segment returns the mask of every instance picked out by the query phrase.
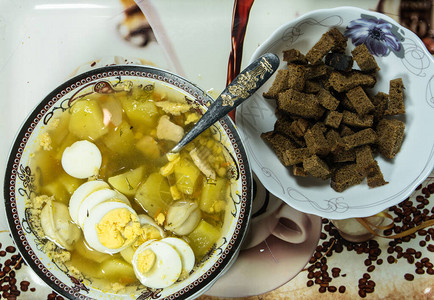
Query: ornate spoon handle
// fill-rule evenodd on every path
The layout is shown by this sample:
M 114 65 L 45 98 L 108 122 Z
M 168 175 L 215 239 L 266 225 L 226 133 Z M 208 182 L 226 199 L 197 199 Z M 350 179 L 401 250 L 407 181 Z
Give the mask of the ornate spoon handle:
M 175 153 L 179 152 L 184 146 L 190 142 L 205 130 L 213 124 L 247 99 L 269 79 L 279 66 L 279 59 L 274 53 L 266 53 L 254 61 L 247 67 L 233 80 L 210 106 L 206 112 L 195 125 L 181 140 L 170 152 Z

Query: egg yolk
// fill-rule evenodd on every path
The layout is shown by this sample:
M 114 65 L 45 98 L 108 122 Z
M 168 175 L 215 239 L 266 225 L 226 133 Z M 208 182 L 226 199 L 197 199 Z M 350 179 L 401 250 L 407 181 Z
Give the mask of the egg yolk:
M 149 249 L 146 249 L 138 255 L 137 260 L 137 267 L 140 273 L 144 274 L 151 270 L 155 262 L 156 258 L 156 256 L 154 252 Z
M 118 208 L 107 213 L 96 226 L 96 230 L 98 238 L 102 245 L 110 249 L 116 249 L 133 242 L 142 232 L 138 219 L 132 212 L 125 208 Z
M 154 239 L 161 239 L 162 237 L 160 231 L 155 227 L 151 225 L 144 225 L 141 230 L 142 230 L 141 234 L 135 241 L 132 246 L 134 250 L 135 250 L 146 241 Z

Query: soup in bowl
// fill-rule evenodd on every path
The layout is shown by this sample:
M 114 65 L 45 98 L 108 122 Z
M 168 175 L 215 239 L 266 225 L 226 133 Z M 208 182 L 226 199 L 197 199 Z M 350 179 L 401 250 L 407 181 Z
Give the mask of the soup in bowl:
M 121 299 L 184 299 L 198 297 L 234 262 L 247 229 L 251 204 L 251 174 L 244 149 L 234 125 L 228 117 L 224 117 L 177 153 L 169 153 L 187 131 L 191 129 L 205 111 L 212 99 L 197 87 L 181 77 L 156 68 L 128 65 L 99 68 L 79 75 L 58 87 L 39 104 L 24 123 L 12 148 L 6 172 L 4 189 L 8 221 L 14 239 L 23 257 L 31 268 L 51 287 L 60 294 L 71 299 L 104 298 Z

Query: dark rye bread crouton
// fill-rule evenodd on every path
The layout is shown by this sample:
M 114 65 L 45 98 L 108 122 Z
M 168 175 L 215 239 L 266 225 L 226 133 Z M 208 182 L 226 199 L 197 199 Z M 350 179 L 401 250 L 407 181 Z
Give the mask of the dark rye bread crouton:
M 347 42 L 347 38 L 336 28 L 331 28 L 328 32 L 324 33 L 318 42 L 310 49 L 306 55 L 307 60 L 312 64 L 316 64 L 321 61 L 326 54 L 330 51 L 334 50 L 337 52 L 344 52 L 346 47 Z
M 305 67 L 301 65 L 289 64 L 288 67 L 289 74 L 288 79 L 288 87 L 291 89 L 298 90 L 296 91 L 301 91 L 304 89 L 305 83 L 306 71 Z
M 352 149 L 346 150 L 342 150 L 338 152 L 333 153 L 333 162 L 337 163 L 341 163 L 354 162 L 356 158 L 354 148 Z
M 302 117 L 312 119 L 319 119 L 323 115 L 325 110 L 318 103 L 314 95 L 310 94 L 303 93 L 292 89 L 288 89 L 278 95 L 277 108 L 282 112 L 288 114 L 293 114 Z
M 340 136 L 342 137 L 347 136 L 355 133 L 354 132 L 350 127 L 349 127 L 343 124 L 341 124 L 340 129 Z
M 362 87 L 358 86 L 346 92 L 346 95 L 348 99 L 351 103 L 354 108 L 359 115 L 365 115 L 369 113 L 374 110 L 374 106 L 369 98 L 366 94 Z
M 388 98 L 388 94 L 381 92 L 379 92 L 373 97 L 372 102 L 374 106 L 373 114 L 374 116 L 374 122 L 377 122 L 383 118 L 387 106 Z
M 313 79 L 318 79 L 319 77 L 323 77 L 327 75 L 328 75 L 329 72 L 327 66 L 324 64 L 318 63 L 320 64 L 312 65 L 307 65 L 306 68 L 306 79 L 310 80 Z
M 371 128 L 366 128 L 351 135 L 345 136 L 342 139 L 344 143 L 344 148 L 347 150 L 360 146 L 368 144 L 374 144 L 377 140 L 378 137 L 376 132 Z
M 360 173 L 366 176 L 370 173 L 372 167 L 373 168 L 375 164 L 375 162 L 370 145 L 366 145 L 359 147 L 355 148 L 356 162 L 357 167 Z
M 404 97 L 404 92 L 403 94 L 404 87 L 403 82 L 401 78 L 397 78 L 390 81 L 389 94 L 389 99 L 386 110 L 385 111 L 385 115 L 391 115 L 404 114 L 405 112 Z
M 309 176 L 308 175 L 308 174 L 304 169 L 303 167 L 298 165 L 294 165 L 293 167 L 292 165 L 292 172 L 294 176 L 305 177 Z
M 268 91 L 263 93 L 263 96 L 266 98 L 273 99 L 277 99 L 277 97 L 279 93 L 284 91 L 284 90 L 288 89 L 289 70 L 285 69 L 279 69 L 281 70 L 277 70 L 276 76 L 269 90 Z
M 302 163 L 304 159 L 312 155 L 310 149 L 306 148 L 296 148 L 294 149 L 287 149 L 285 152 L 286 160 L 288 164 L 289 165 L 293 165 L 297 164 Z
M 303 137 L 310 125 L 308 121 L 300 118 L 293 121 L 290 126 L 290 132 L 296 136 L 300 138 Z
M 305 83 L 304 90 L 302 90 L 306 93 L 317 93 L 322 89 L 322 85 L 317 81 L 315 81 L 307 80 Z
M 360 44 L 353 49 L 351 53 L 352 54 L 354 59 L 359 67 L 361 71 L 367 72 L 368 71 L 376 71 L 380 70 L 379 66 L 378 66 L 374 57 L 369 51 L 365 44 Z
M 324 120 L 324 124 L 330 127 L 337 128 L 335 129 L 339 128 L 341 122 L 343 117 L 343 114 L 337 111 L 329 111 L 326 116 Z
M 317 126 L 318 127 L 313 127 L 307 130 L 306 134 L 304 136 L 307 148 L 310 149 L 311 153 L 314 153 L 321 156 L 327 156 L 330 151 L 330 147 L 324 135 L 324 131 L 322 130 Z
M 374 118 L 373 115 L 367 115 L 361 116 L 358 114 L 345 110 L 344 109 L 343 114 L 342 123 L 353 127 L 362 127 L 360 128 L 372 127 Z
M 378 135 L 378 139 L 377 143 L 379 152 L 386 158 L 394 158 L 399 151 L 401 147 L 404 135 L 405 125 L 402 121 L 395 119 L 383 119 L 378 122 L 376 129 Z
M 328 91 L 322 88 L 316 96 L 320 105 L 329 110 L 336 110 L 339 104 L 339 100 L 338 100 Z
M 332 129 L 326 132 L 325 136 L 330 148 L 330 152 L 335 153 L 342 151 L 344 144 L 342 139 L 340 135 L 336 130 Z
M 367 176 L 367 182 L 368 186 L 372 188 L 384 185 L 389 183 L 386 181 L 385 180 L 383 174 L 381 171 L 377 161 L 375 160 L 374 159 L 374 164 L 371 168 Z
M 352 112 L 356 112 L 355 108 L 351 102 L 346 95 L 343 95 L 341 99 L 340 98 L 340 103 L 343 109 L 346 109 Z
M 343 191 L 351 186 L 359 184 L 363 181 L 364 177 L 358 170 L 356 164 L 352 163 L 335 168 L 331 176 L 331 186 L 335 191 L 339 192 Z
M 367 87 L 373 87 L 376 82 L 376 78 L 369 74 L 365 74 L 359 71 L 353 70 L 347 74 L 343 74 L 337 71 L 333 71 L 330 75 L 329 80 L 328 80 L 331 87 L 338 92 L 345 92 L 350 90 L 358 86 Z
M 291 49 L 287 50 L 284 50 L 283 53 L 283 60 L 287 62 L 289 64 L 307 64 L 308 62 L 304 54 L 302 54 L 299 50 L 295 49 Z
M 330 170 L 327 164 L 320 158 L 316 155 L 311 155 L 313 156 L 308 157 L 303 160 L 303 168 L 306 172 L 314 177 L 318 178 L 325 179 L 329 178 L 331 174 Z
M 288 137 L 298 146 L 304 147 L 305 145 L 304 139 L 302 138 L 302 134 L 301 136 L 294 133 L 294 127 L 292 124 L 295 122 L 283 117 L 279 117 L 276 121 L 274 125 L 274 132 L 277 132 L 284 135 Z
M 279 159 L 284 166 L 289 166 L 287 161 L 286 160 L 285 152 L 287 149 L 291 149 L 296 148 L 296 147 L 289 138 L 279 133 L 275 133 L 272 131 L 264 133 L 261 134 L 261 138 L 271 147 L 276 154 Z

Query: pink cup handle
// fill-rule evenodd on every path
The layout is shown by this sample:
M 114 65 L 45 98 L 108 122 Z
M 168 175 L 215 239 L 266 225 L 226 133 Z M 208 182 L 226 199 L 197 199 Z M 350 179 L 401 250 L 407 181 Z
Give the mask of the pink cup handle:
M 279 221 L 272 231 L 272 234 L 280 239 L 285 241 L 289 243 L 298 244 L 305 242 L 307 238 L 307 233 L 311 224 L 310 220 L 307 215 L 294 209 L 286 204 L 282 204 L 277 214 L 276 213 L 276 218 L 279 218 Z

